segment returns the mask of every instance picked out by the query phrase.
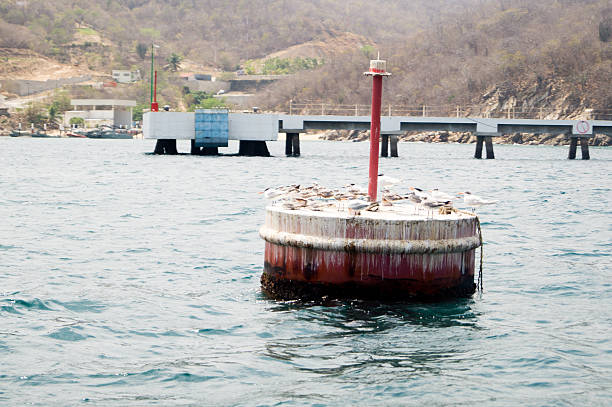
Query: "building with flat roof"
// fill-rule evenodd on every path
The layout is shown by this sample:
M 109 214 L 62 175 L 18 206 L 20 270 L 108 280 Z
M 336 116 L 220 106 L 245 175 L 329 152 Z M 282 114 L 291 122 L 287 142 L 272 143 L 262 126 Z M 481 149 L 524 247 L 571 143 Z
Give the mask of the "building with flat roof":
M 77 117 L 84 119 L 85 123 L 85 127 L 95 127 L 101 125 L 107 125 L 116 128 L 131 128 L 132 124 L 132 110 L 136 105 L 136 101 L 132 100 L 98 99 L 72 99 L 71 104 L 75 109 L 64 113 L 64 126 L 70 126 L 70 119 Z
M 129 83 L 136 82 L 141 80 L 141 75 L 139 70 L 134 71 L 124 70 L 112 70 L 112 76 L 115 81 L 119 83 Z

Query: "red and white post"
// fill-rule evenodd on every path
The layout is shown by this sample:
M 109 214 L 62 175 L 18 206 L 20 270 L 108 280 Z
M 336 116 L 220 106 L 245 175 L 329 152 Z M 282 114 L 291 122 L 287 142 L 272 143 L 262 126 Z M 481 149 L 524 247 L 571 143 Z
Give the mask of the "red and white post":
M 378 167 L 379 153 L 379 147 L 381 123 L 380 119 L 381 115 L 382 83 L 382 77 L 392 75 L 386 72 L 386 60 L 370 60 L 370 70 L 363 75 L 373 76 L 371 115 L 370 157 L 369 168 L 369 174 L 368 193 L 370 201 L 373 202 L 377 200 Z
M 154 83 L 153 96 L 153 100 L 151 104 L 151 111 L 154 112 L 158 112 L 159 110 L 159 106 L 156 98 L 157 90 L 157 71 L 155 71 L 154 74 Z

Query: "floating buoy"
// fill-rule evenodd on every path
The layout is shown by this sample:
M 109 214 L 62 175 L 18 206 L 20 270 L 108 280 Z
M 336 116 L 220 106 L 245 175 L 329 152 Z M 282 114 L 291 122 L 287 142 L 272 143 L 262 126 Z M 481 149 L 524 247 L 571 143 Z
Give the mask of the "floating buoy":
M 275 299 L 318 299 L 328 296 L 337 298 L 392 299 L 413 299 L 432 300 L 468 296 L 474 293 L 475 249 L 481 245 L 477 216 L 454 211 L 449 214 L 414 215 L 389 209 L 362 212 L 358 215 L 351 215 L 346 211 L 315 211 L 308 209 L 286 209 L 272 205 L 267 207 L 265 224 L 259 234 L 265 241 L 265 261 L 261 281 L 264 291 Z

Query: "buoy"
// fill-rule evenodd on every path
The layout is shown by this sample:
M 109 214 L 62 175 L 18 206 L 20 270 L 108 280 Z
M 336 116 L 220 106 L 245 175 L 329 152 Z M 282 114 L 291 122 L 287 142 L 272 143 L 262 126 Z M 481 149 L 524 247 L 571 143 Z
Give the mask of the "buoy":
M 337 298 L 392 299 L 413 299 L 432 300 L 468 296 L 474 293 L 476 286 L 474 282 L 475 250 L 480 244 L 476 216 L 458 212 L 428 215 L 396 212 L 391 208 L 375 212 L 364 211 L 357 215 L 350 215 L 348 211 L 315 211 L 307 209 L 292 210 L 272 205 L 267 207 L 265 224 L 259 234 L 265 241 L 265 261 L 261 281 L 264 291 L 274 299 L 318 299 L 328 296 Z
M 367 194 L 350 184 L 346 191 L 330 190 L 317 184 L 303 188 L 299 185 L 278 188 L 266 193 L 268 199 L 275 199 L 266 209 L 265 225 L 260 229 L 260 235 L 265 241 L 265 259 L 261 282 L 264 292 L 276 299 L 320 300 L 326 297 L 376 299 L 380 300 L 409 299 L 433 300 L 473 295 L 476 288 L 474 281 L 475 250 L 482 243 L 478 219 L 474 214 L 453 210 L 450 201 L 440 201 L 429 195 L 417 196 L 416 192 L 403 196 L 391 193 L 386 188 L 400 182 L 390 177 L 379 177 L 378 166 L 382 80 L 387 74 L 385 60 L 370 60 L 370 69 L 365 74 L 373 77 L 369 178 Z M 384 190 L 379 200 L 379 185 Z

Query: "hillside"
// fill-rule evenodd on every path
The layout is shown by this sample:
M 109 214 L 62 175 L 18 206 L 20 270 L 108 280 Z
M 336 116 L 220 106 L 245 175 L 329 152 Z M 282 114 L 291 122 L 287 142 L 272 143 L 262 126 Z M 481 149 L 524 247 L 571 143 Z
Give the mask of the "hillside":
M 173 53 L 183 59 L 179 71 L 221 73 L 241 70 L 251 61 L 261 65 L 271 59 L 315 58 L 316 64 L 306 64 L 289 79 L 267 87 L 253 103 L 268 109 L 285 109 L 287 101 L 321 101 L 332 104 L 353 103 L 368 104 L 371 84 L 361 76 L 378 50 L 394 75 L 385 82 L 384 103 L 398 105 L 471 106 L 494 113 L 509 109 L 552 110 L 559 116 L 579 116 L 589 109 L 600 111 L 612 108 L 612 5 L 609 0 L 543 0 L 539 2 L 524 0 L 371 0 L 312 0 L 260 0 L 228 2 L 184 0 L 84 0 L 64 1 L 0 0 L 0 43 L 6 63 L 0 69 L 0 79 L 20 76 L 43 79 L 54 73 L 85 72 L 107 74 L 113 69 L 140 69 L 144 76 L 144 82 L 111 91 L 146 102 L 151 42 L 160 45 L 156 52 L 162 98 L 176 106 L 188 106 L 180 87 L 170 85 L 169 78 L 177 74 L 168 69 L 167 61 Z M 109 95 L 109 90 L 76 89 L 80 96 Z
M 393 39 L 381 45 L 380 50 L 394 76 L 385 82 L 384 103 L 414 105 L 489 105 L 497 103 L 501 107 L 515 106 L 529 99 L 534 107 L 550 108 L 565 103 L 564 110 L 591 107 L 597 109 L 612 109 L 612 89 L 609 85 L 612 74 L 612 11 L 609 1 L 544 1 L 536 3 L 516 0 L 501 2 L 482 2 L 482 6 L 457 13 L 440 23 L 401 39 Z M 290 98 L 294 100 L 319 100 L 331 103 L 367 103 L 369 96 L 369 84 L 360 77 L 371 56 L 364 52 L 357 51 L 349 55 L 340 55 L 316 72 L 305 74 L 290 84 L 280 84 L 261 98 L 260 105 L 267 101 L 270 106 L 281 106 Z M 572 22 L 579 13 L 584 23 L 577 27 Z

